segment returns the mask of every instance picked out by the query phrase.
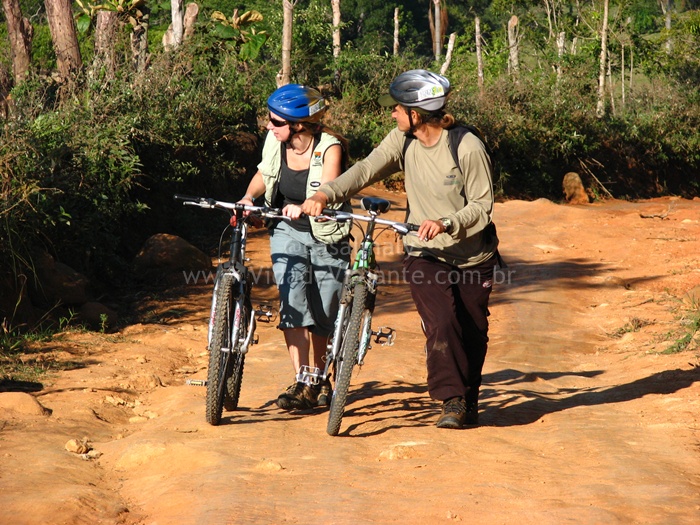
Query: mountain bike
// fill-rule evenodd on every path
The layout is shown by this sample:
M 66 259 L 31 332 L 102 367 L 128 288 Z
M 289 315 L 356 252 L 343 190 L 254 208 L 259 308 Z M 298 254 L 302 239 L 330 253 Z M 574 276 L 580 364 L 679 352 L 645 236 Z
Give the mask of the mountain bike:
M 393 345 L 395 337 L 395 330 L 388 327 L 379 327 L 376 331 L 372 331 L 371 323 L 375 304 L 378 282 L 377 266 L 374 251 L 375 240 L 385 231 L 392 230 L 398 234 L 405 235 L 418 230 L 418 225 L 382 219 L 378 216 L 388 211 L 391 203 L 383 198 L 365 197 L 361 199 L 361 208 L 368 213 L 363 215 L 334 210 L 324 209 L 318 220 L 353 221 L 362 229 L 358 222 L 367 223 L 362 240 L 356 253 L 353 265 L 345 273 L 342 294 L 334 331 L 325 359 L 325 367 L 319 379 L 326 382 L 333 373 L 335 380 L 335 386 L 331 394 L 327 432 L 331 436 L 337 435 L 340 429 L 353 370 L 355 365 L 362 366 L 373 336 L 376 344 Z M 375 229 L 377 225 L 386 227 L 375 235 Z
M 209 364 L 206 382 L 189 383 L 206 385 L 206 421 L 213 426 L 220 423 L 223 410 L 231 411 L 237 408 L 240 394 L 245 358 L 250 345 L 258 342 L 255 334 L 256 320 L 266 321 L 270 314 L 269 308 L 264 308 L 259 315 L 253 311 L 251 303 L 252 275 L 246 266 L 245 252 L 249 222 L 255 218 L 286 219 L 277 208 L 260 207 L 219 201 L 210 198 L 175 195 L 174 199 L 183 201 L 183 205 L 228 211 L 235 220 L 231 219 L 232 228 L 228 260 L 218 265 L 214 285 L 208 331 Z M 223 234 L 220 244 L 220 260 Z

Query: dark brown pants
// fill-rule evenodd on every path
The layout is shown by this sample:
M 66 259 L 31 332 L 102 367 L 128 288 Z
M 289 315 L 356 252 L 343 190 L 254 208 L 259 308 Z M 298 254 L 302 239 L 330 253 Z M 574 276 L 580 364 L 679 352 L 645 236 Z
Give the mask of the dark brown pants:
M 476 402 L 482 378 L 482 370 L 487 350 L 488 336 L 488 303 L 492 286 L 495 258 L 473 268 L 461 269 L 435 259 L 409 256 L 404 262 L 412 296 L 424 325 L 427 341 L 427 379 L 430 396 L 434 399 L 443 401 L 456 396 L 464 396 L 468 402 Z

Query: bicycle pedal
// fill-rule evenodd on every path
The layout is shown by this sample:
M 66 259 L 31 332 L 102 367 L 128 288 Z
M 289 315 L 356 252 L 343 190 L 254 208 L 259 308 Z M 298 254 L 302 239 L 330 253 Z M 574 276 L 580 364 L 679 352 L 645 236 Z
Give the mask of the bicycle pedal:
M 376 332 L 373 331 L 372 333 L 375 337 L 374 341 L 379 344 L 383 346 L 393 346 L 395 338 L 396 333 L 394 329 L 389 327 L 379 327 Z
M 311 385 L 317 385 L 321 376 L 321 371 L 319 368 L 306 365 L 302 365 L 299 370 L 299 372 L 296 377 L 296 381 Z
M 202 386 L 206 387 L 209 381 L 205 380 L 191 379 L 187 379 L 186 381 L 186 385 L 191 386 Z
M 258 334 L 255 334 L 251 342 L 251 344 L 258 344 L 259 342 L 259 338 Z
M 274 322 L 277 317 L 277 312 L 273 306 L 269 304 L 261 304 L 256 307 L 254 315 L 257 321 L 260 322 L 267 323 Z

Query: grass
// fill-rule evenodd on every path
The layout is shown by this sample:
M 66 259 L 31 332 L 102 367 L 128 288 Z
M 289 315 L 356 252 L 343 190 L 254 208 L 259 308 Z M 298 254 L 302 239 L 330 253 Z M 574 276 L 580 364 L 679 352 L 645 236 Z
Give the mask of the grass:
M 642 327 L 647 326 L 653 324 L 652 321 L 637 318 L 633 318 L 623 326 L 608 334 L 609 337 L 614 338 L 621 338 L 624 334 L 632 332 L 638 332 Z
M 34 330 L 24 333 L 16 329 L 8 328 L 6 323 L 0 324 L 0 385 L 6 381 L 25 382 L 37 382 L 51 372 L 73 367 L 75 364 L 58 363 L 52 356 L 41 353 L 28 353 L 28 347 L 34 343 L 41 343 L 53 340 L 56 334 L 68 330 L 83 331 L 84 327 L 77 325 L 72 327 L 73 313 L 69 317 L 60 319 L 57 326 L 55 325 L 51 328 L 44 328 L 40 326 Z
M 700 310 L 695 310 L 690 315 L 682 317 L 680 321 L 683 326 L 680 330 L 677 330 L 668 334 L 668 339 L 675 338 L 675 341 L 661 354 L 674 354 L 689 350 L 696 350 L 700 348 L 700 337 L 697 336 L 700 332 Z

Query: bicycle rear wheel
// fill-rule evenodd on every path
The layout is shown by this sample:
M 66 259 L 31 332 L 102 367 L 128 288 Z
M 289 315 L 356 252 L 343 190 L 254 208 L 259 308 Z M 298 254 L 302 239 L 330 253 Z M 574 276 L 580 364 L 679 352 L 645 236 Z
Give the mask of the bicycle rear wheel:
M 343 341 L 335 363 L 335 370 L 336 380 L 329 408 L 329 419 L 327 425 L 327 433 L 332 436 L 336 436 L 339 432 L 343 416 L 353 369 L 357 361 L 358 352 L 361 336 L 361 329 L 367 308 L 368 291 L 365 282 L 360 282 L 354 286 L 353 299 L 350 316 L 347 327 L 343 334 Z
M 231 370 L 235 357 L 232 352 L 232 327 L 235 305 L 232 288 L 234 283 L 233 275 L 221 274 L 220 281 L 216 287 L 216 293 L 212 310 L 212 330 L 209 348 L 209 364 L 207 380 L 206 407 L 206 419 L 209 424 L 216 425 L 220 423 L 223 407 L 225 391 L 226 379 Z

